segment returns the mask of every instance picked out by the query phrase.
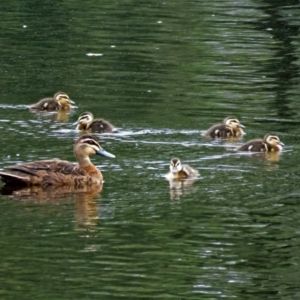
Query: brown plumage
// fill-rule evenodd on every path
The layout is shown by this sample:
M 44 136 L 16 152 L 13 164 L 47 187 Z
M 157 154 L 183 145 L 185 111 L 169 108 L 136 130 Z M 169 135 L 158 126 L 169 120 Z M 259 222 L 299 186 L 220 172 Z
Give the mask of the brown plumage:
M 51 160 L 43 160 L 20 164 L 9 167 L 9 171 L 5 172 L 0 172 L 1 179 L 8 185 L 30 186 L 39 185 L 45 187 L 53 185 L 54 186 L 62 186 L 67 185 L 79 187 L 86 185 L 98 184 L 102 183 L 103 179 L 101 171 L 92 164 L 89 157 L 90 155 L 97 154 L 109 157 L 113 157 L 115 156 L 105 151 L 93 137 L 89 135 L 84 135 L 77 140 L 74 146 L 74 154 L 77 160 L 78 164 L 74 164 L 67 161 L 55 159 Z
M 207 137 L 216 138 L 240 137 L 245 133 L 242 129 L 242 128 L 246 127 L 242 125 L 237 118 L 233 117 L 228 117 L 223 120 L 223 123 L 218 124 L 214 125 L 207 130 L 203 135 Z
M 266 134 L 263 139 L 257 139 L 249 141 L 245 144 L 236 149 L 238 150 L 236 151 L 242 151 L 261 152 L 278 152 L 282 151 L 284 145 L 280 140 L 278 136 L 271 134 Z
M 93 113 L 89 112 L 83 112 L 78 118 L 78 120 L 73 124 L 76 125 L 76 130 L 89 130 L 89 131 L 102 133 L 107 132 L 111 132 L 115 131 L 115 129 L 112 124 L 111 124 L 107 121 L 103 119 L 94 119 Z
M 181 179 L 194 178 L 198 176 L 199 176 L 199 172 L 193 168 L 188 165 L 182 165 L 179 158 L 172 158 L 170 162 L 170 167 L 169 165 L 170 171 L 170 172 L 166 174 L 166 177 L 169 179 Z
M 52 97 L 54 98 L 46 98 L 42 99 L 35 104 L 31 105 L 30 109 L 35 110 L 55 111 L 60 110 L 70 110 L 71 108 L 71 104 L 75 104 L 69 97 L 66 93 L 62 92 L 58 92 Z

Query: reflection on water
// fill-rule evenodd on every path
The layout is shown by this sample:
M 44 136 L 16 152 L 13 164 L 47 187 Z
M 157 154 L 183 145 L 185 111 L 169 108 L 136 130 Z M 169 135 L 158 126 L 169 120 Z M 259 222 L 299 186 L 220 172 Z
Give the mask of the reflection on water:
M 63 110 L 52 112 L 42 111 L 38 111 L 30 110 L 37 118 L 41 118 L 48 119 L 61 122 L 65 122 L 69 121 L 70 115 L 70 111 Z
M 10 186 L 3 186 L 0 191 L 2 195 L 9 195 L 10 199 L 24 202 L 25 203 L 31 203 L 49 205 L 60 205 L 68 203 L 75 203 L 75 218 L 77 223 L 83 225 L 96 225 L 96 221 L 98 218 L 98 205 L 94 198 L 103 190 L 103 185 L 99 183 L 99 185 L 76 187 L 65 186 L 61 187 L 50 186 L 45 188 L 38 186 L 34 186 L 16 189 Z
M 169 181 L 170 191 L 170 199 L 173 200 L 179 200 L 181 196 L 185 196 L 190 194 L 193 193 L 197 192 L 198 188 L 199 187 L 194 187 L 193 184 L 199 179 L 186 179 L 184 180 L 167 180 Z
M 89 194 L 79 194 L 81 195 L 76 194 L 74 198 L 75 200 L 75 211 L 74 213 L 75 219 L 78 225 L 90 226 L 94 226 L 97 225 L 97 221 L 99 218 L 99 202 L 97 202 L 95 197 L 91 197 L 99 193 L 101 191 L 97 191 L 96 194 L 91 195 Z
M 267 75 L 272 82 L 272 89 L 274 93 L 274 98 L 270 106 L 270 107 L 276 111 L 278 116 L 284 118 L 292 118 L 299 114 L 297 112 L 293 107 L 293 99 L 290 95 L 290 92 L 296 88 L 297 83 L 297 79 L 299 76 L 299 68 L 296 63 L 299 59 L 297 54 L 296 56 L 298 45 L 297 47 L 294 41 L 294 37 L 299 35 L 299 22 L 295 22 L 294 18 L 298 18 L 298 13 L 293 7 L 299 4 L 297 0 L 289 0 L 285 9 L 283 9 L 281 1 L 277 1 L 263 0 L 264 5 L 263 9 L 264 15 L 259 21 L 253 24 L 255 29 L 262 31 L 268 31 L 275 45 L 273 55 L 273 59 L 265 62 L 262 66 L 262 73 L 269 74 L 273 76 Z
M 67 197 L 78 194 L 83 194 L 89 196 L 95 195 L 101 191 L 103 187 L 101 183 L 100 185 L 86 186 L 50 186 L 46 187 L 36 186 L 20 187 L 16 188 L 8 185 L 3 186 L 0 191 L 2 195 L 9 195 L 19 200 L 26 201 L 33 201 L 40 204 L 47 203 L 55 203 L 59 202 L 62 198 Z
M 50 189 L 46 190 L 33 188 L 1 192 L 1 294 L 4 299 L 38 298 L 43 299 L 153 299 L 234 299 L 299 298 L 298 270 L 299 220 L 299 88 L 299 3 L 295 0 L 221 1 L 125 2 L 119 1 L 105 2 L 93 1 L 33 2 L 16 0 L 5 4 L 0 22 L 2 30 L 0 100 L 1 155 L 0 168 L 16 163 L 56 157 L 70 161 L 75 161 L 72 151 L 74 141 L 79 135 L 72 124 L 80 112 L 89 111 L 110 121 L 120 129 L 118 133 L 97 135 L 102 145 L 117 156 L 113 162 L 91 158 L 104 173 L 105 185 L 91 190 Z M 28 107 L 42 94 L 51 95 L 58 90 L 64 90 L 73 97 L 78 108 L 68 113 L 32 113 Z M 211 125 L 229 115 L 236 115 L 246 127 L 246 136 L 238 140 L 207 140 L 200 135 Z M 282 138 L 290 151 L 261 154 L 241 154 L 234 151 L 237 145 L 272 131 Z M 169 157 L 178 156 L 201 172 L 201 178 L 196 181 L 167 182 L 163 177 Z
M 250 156 L 260 158 L 265 158 L 267 160 L 273 162 L 271 161 L 275 162 L 279 161 L 280 158 L 282 154 L 281 152 L 267 152 L 263 153 L 254 153 Z M 275 166 L 275 164 L 272 164 L 272 166 Z M 278 168 L 278 165 L 277 166 Z

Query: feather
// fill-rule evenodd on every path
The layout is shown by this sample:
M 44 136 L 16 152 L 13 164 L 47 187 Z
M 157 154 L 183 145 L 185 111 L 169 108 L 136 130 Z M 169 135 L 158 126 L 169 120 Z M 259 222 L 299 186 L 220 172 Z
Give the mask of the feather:
M 82 135 L 76 142 L 74 146 L 74 152 L 76 159 L 77 157 L 78 164 L 74 164 L 64 160 L 52 159 L 54 160 L 43 160 L 25 163 L 12 166 L 8 168 L 8 171 L 4 172 L 0 172 L 1 179 L 7 184 L 26 185 L 40 185 L 45 187 L 53 185 L 58 186 L 70 185 L 74 186 L 91 185 L 95 183 L 103 183 L 103 177 L 101 171 L 92 164 L 89 158 L 90 155 L 95 154 L 100 154 L 106 156 L 113 157 L 115 156 L 103 150 L 97 141 L 91 135 Z

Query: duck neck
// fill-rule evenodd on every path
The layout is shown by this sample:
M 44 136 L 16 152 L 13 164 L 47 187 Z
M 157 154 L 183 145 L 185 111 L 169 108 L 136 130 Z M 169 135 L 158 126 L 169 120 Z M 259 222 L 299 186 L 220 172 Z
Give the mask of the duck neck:
M 85 171 L 89 176 L 87 180 L 91 180 L 96 183 L 102 182 L 103 178 L 103 177 L 100 170 L 94 165 L 93 164 L 90 159 L 89 156 L 78 150 L 82 150 L 81 149 L 77 149 L 77 151 L 74 151 L 75 156 L 77 160 L 79 167 Z
M 233 130 L 234 134 L 238 137 L 244 135 L 244 131 L 240 128 L 238 127 L 234 129 Z
M 283 147 L 280 145 L 267 145 L 268 149 L 268 151 L 272 152 L 273 151 L 280 151 L 278 152 L 282 151 Z
M 89 167 L 93 165 L 89 157 L 89 156 L 84 155 L 81 153 L 77 153 L 79 152 L 74 151 L 74 154 L 80 167 L 84 168 L 84 169 Z
M 85 130 L 85 126 L 84 125 L 79 123 L 76 128 L 76 130 Z
M 64 103 L 66 104 L 62 104 L 61 107 L 63 110 L 70 110 L 71 109 L 71 105 L 68 103 Z

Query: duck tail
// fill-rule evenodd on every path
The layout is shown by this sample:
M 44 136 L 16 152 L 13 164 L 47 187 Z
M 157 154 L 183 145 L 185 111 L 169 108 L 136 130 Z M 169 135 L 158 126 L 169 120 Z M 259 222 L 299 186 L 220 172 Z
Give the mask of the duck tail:
M 0 172 L 0 176 L 3 182 L 7 185 L 21 186 L 25 186 L 28 185 L 28 179 L 24 177 L 9 173 L 4 172 Z

